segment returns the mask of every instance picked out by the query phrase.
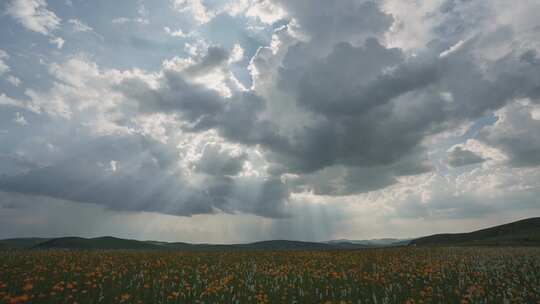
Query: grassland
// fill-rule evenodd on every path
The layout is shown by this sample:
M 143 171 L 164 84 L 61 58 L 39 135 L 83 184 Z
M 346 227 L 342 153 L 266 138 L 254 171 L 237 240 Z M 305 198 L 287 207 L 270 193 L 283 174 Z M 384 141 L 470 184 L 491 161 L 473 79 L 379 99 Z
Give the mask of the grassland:
M 119 250 L 99 251 L 38 250 L 0 252 L 0 300 L 4 303 L 260 303 L 540 303 L 540 247 L 523 248 L 501 247 L 494 248 L 458 247 L 423 248 L 403 247 L 396 248 L 331 251 L 302 251 L 188 252 Z

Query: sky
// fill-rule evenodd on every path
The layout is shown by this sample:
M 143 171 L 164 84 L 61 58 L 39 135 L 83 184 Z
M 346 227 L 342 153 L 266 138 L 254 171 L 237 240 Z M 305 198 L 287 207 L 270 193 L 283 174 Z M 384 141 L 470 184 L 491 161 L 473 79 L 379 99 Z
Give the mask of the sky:
M 335 239 L 407 238 L 442 232 L 463 232 L 540 215 L 540 21 L 538 0 L 422 0 L 156 0 L 8 0 L 0 2 L 0 238 L 32 236 L 50 237 L 111 235 L 126 238 L 203 243 L 233 243 L 272 239 L 319 241 Z

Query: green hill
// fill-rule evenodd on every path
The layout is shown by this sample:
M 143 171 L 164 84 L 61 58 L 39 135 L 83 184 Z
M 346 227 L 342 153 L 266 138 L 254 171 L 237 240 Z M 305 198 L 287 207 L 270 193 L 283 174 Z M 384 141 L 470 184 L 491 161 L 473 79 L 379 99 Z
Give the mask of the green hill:
M 366 247 L 393 247 L 409 245 L 410 239 L 404 239 L 384 238 L 381 239 L 356 240 L 341 239 L 328 241 L 328 244 L 345 246 L 349 245 L 353 246 L 357 246 L 362 245 Z
M 247 244 L 235 245 L 242 248 L 254 250 L 325 250 L 338 249 L 337 246 L 330 245 L 330 244 L 314 242 L 308 242 L 285 240 L 272 240 L 268 241 L 263 241 Z
M 476 246 L 540 246 L 540 218 L 530 218 L 510 223 L 467 233 L 445 234 L 438 234 L 419 238 L 411 241 L 409 245 L 420 246 Z
M 8 239 L 0 240 L 0 249 L 21 249 L 30 248 L 35 246 L 40 243 L 50 240 L 50 238 L 10 238 L 12 239 Z
M 74 237 L 63 237 L 59 238 L 53 239 L 40 243 L 33 247 L 36 249 L 80 249 L 84 250 L 101 249 L 146 249 L 144 250 L 153 249 L 162 249 L 162 247 L 151 243 L 134 240 L 123 239 L 112 237 L 86 238 Z
M 373 248 L 393 246 L 404 246 L 408 244 L 414 246 L 540 246 L 540 218 L 531 218 L 468 233 L 444 234 L 438 234 L 410 240 L 382 239 L 360 241 L 348 240 L 338 240 L 326 242 L 309 242 L 285 240 L 273 240 L 241 244 L 194 244 L 178 242 L 139 241 L 112 237 L 85 238 L 77 237 L 45 238 L 16 238 L 0 240 L 0 250 L 25 249 L 62 249 L 85 250 L 110 249 L 155 250 L 197 251 L 250 250 L 335 250 Z
M 107 249 L 123 249 L 146 250 L 167 250 L 190 251 L 211 251 L 230 250 L 234 251 L 247 250 L 328 250 L 365 248 L 365 245 L 345 244 L 330 244 L 314 242 L 308 242 L 284 240 L 273 240 L 242 244 L 229 244 L 225 245 L 215 244 L 194 244 L 178 242 L 169 243 L 165 242 L 145 241 L 129 240 L 111 237 L 89 238 L 71 237 L 55 238 L 48 240 L 31 247 L 34 249 L 65 249 L 84 250 Z

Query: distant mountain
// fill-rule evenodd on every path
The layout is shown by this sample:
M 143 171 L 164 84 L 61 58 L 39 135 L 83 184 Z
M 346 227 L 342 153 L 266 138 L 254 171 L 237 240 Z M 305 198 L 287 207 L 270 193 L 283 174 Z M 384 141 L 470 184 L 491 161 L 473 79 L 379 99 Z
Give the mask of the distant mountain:
M 12 239 L 8 239 L 0 240 L 0 248 L 7 248 L 20 249 L 29 248 L 34 246 L 40 243 L 50 240 L 50 238 L 10 238 Z
M 493 227 L 472 232 L 467 233 L 445 234 L 438 234 L 415 239 L 410 242 L 410 245 L 421 246 L 446 246 L 450 245 L 459 246 L 472 246 L 476 245 L 481 246 L 540 246 L 540 217 L 538 218 L 531 218 Z
M 60 238 L 51 239 L 33 246 L 33 248 L 40 249 L 83 249 L 87 250 L 92 249 L 160 249 L 161 247 L 152 243 L 134 240 L 123 239 L 112 237 L 86 238 L 74 237 L 64 237 Z
M 339 249 L 339 246 L 334 246 L 330 244 L 315 242 L 289 241 L 291 240 L 272 240 L 268 241 L 264 241 L 246 244 L 234 245 L 243 248 L 253 250 L 324 250 Z
M 273 240 L 242 244 L 194 244 L 179 242 L 168 242 L 146 241 L 131 240 L 112 237 L 86 238 L 75 237 L 60 237 L 62 238 L 44 239 L 12 239 L 0 241 L 0 249 L 62 249 L 85 250 L 121 249 L 136 250 L 167 250 L 190 251 L 209 251 L 230 250 L 234 251 L 257 250 L 323 250 L 356 249 L 365 248 L 366 246 L 359 244 L 331 244 L 315 242 L 309 242 L 285 240 Z
M 343 245 L 346 244 L 363 245 L 366 247 L 384 247 L 399 246 L 403 246 L 408 245 L 411 239 L 406 239 L 384 238 L 379 239 L 357 240 L 340 239 L 326 242 L 333 245 L 339 244 Z
M 524 246 L 540 246 L 540 218 L 531 218 L 529 219 L 467 233 L 447 234 L 438 234 L 411 240 L 405 239 L 391 239 L 351 240 L 343 239 L 324 242 L 309 242 L 286 240 L 273 240 L 242 244 L 194 244 L 178 242 L 139 241 L 112 237 L 85 238 L 77 237 L 45 238 L 16 238 L 0 240 L 0 250 L 11 249 L 62 249 L 85 250 L 108 249 L 157 250 L 200 251 L 220 251 L 227 250 L 231 251 L 248 250 L 334 250 L 374 248 L 412 245 L 417 246 Z

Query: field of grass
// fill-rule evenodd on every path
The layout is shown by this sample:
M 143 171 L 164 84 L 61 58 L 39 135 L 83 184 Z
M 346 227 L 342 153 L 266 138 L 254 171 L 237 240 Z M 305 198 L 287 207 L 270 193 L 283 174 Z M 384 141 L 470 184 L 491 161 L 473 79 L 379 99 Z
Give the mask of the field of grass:
M 146 251 L 0 251 L 0 300 L 4 303 L 268 303 L 540 303 L 540 248 L 404 248 L 371 249 L 352 251 L 273 251 L 190 253 Z

